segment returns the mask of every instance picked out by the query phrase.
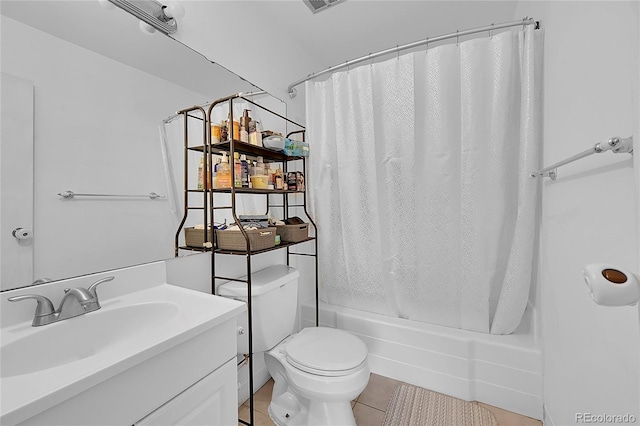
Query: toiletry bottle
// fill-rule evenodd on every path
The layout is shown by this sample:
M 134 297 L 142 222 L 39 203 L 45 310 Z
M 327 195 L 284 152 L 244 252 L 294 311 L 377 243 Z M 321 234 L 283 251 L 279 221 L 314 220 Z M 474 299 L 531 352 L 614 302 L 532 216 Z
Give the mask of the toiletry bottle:
M 235 120 L 231 121 L 231 113 L 229 113 L 227 121 L 227 129 L 228 135 L 229 137 L 233 137 L 234 140 L 239 140 L 240 136 L 240 125 L 239 121 Z
M 268 189 L 273 189 L 273 176 L 270 169 L 270 165 L 269 163 L 265 163 L 264 166 L 264 172 L 267 177 L 267 179 L 268 185 L 271 187 Z
M 227 153 L 223 151 L 222 159 L 217 171 L 217 188 L 231 188 L 231 170 L 228 161 Z
M 249 165 L 246 159 L 246 155 L 242 154 L 240 158 L 241 168 L 241 175 L 242 187 L 247 188 L 249 187 L 249 181 L 250 183 L 249 174 Z
M 218 187 L 217 182 L 217 174 L 219 167 L 221 163 L 221 159 L 220 158 L 216 158 L 216 162 L 213 168 L 213 174 L 212 178 L 213 188 L 217 188 Z
M 240 162 L 240 155 L 238 152 L 234 152 L 234 186 L 237 187 L 242 187 L 242 166 Z
M 250 119 L 249 114 L 249 110 L 245 109 L 243 113 L 243 116 L 240 121 L 240 141 L 247 143 L 248 143 L 249 139 L 248 138 L 248 128 Z
M 275 189 L 279 190 L 283 190 L 284 188 L 283 174 L 282 170 L 279 168 L 275 171 L 274 177 L 274 181 Z
M 259 122 L 254 120 L 255 119 L 250 119 L 248 127 L 249 135 L 249 143 L 253 145 L 262 146 L 262 138 L 261 127 Z
M 228 139 L 228 133 L 227 120 L 222 120 L 220 124 L 220 141 L 227 141 Z
M 221 125 L 218 123 L 215 123 L 211 124 L 211 143 L 215 144 L 220 142 L 221 140 Z
M 264 166 L 263 157 L 258 155 L 257 160 L 256 170 L 255 174 L 258 175 L 264 175 Z
M 197 189 L 200 190 L 204 189 L 205 172 L 204 167 L 204 156 L 202 156 L 198 168 L 198 178 Z

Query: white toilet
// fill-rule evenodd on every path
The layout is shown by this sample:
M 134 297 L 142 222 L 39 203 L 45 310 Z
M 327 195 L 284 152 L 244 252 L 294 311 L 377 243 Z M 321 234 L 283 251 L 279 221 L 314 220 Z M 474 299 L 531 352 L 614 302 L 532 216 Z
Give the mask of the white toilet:
M 316 425 L 320 426 L 355 425 L 350 402 L 362 392 L 368 383 L 370 373 L 367 362 L 367 347 L 359 338 L 345 331 L 326 327 L 309 327 L 295 334 L 291 334 L 295 324 L 299 273 L 296 269 L 285 265 L 275 265 L 252 274 L 251 280 L 253 336 L 253 353 L 265 351 L 265 360 L 267 368 L 274 381 L 274 387 L 268 413 L 277 425 Z M 235 281 L 221 284 L 217 294 L 247 302 L 247 284 Z M 248 354 L 248 337 L 246 333 L 238 338 L 238 354 Z M 240 322 L 246 331 L 246 315 Z

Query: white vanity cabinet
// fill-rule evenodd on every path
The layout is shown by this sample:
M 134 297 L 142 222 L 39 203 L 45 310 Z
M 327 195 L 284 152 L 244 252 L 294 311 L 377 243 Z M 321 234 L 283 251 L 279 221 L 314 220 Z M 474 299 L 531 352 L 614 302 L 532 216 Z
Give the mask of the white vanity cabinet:
M 235 357 L 216 370 L 134 425 L 137 426 L 162 426 L 173 425 L 188 426 L 219 425 L 232 425 L 237 423 L 237 394 L 236 390 L 237 372 L 236 361 Z

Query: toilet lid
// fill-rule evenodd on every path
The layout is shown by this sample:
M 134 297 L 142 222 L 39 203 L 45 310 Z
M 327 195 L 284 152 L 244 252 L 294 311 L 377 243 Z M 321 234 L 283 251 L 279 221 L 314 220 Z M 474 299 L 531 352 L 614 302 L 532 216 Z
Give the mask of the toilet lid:
M 359 370 L 367 358 L 368 351 L 366 345 L 357 337 L 345 331 L 326 327 L 310 327 L 302 330 L 286 344 L 285 349 L 288 363 L 295 367 L 309 373 L 324 376 L 344 376 Z

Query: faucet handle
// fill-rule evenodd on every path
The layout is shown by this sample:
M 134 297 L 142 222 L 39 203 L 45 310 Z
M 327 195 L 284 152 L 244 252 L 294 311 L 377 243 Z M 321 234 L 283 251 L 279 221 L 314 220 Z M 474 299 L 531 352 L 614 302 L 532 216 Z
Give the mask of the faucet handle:
M 110 276 L 99 280 L 92 284 L 88 289 L 88 290 L 96 299 L 98 296 L 96 291 L 96 287 L 102 283 L 114 280 L 115 278 L 114 276 Z
M 43 296 L 39 295 L 31 294 L 23 295 L 12 297 L 6 300 L 11 302 L 15 302 L 30 299 L 36 299 L 37 303 L 35 314 L 35 317 L 45 316 L 54 313 L 54 308 L 52 302 L 47 298 Z

